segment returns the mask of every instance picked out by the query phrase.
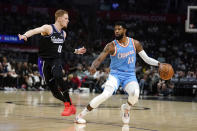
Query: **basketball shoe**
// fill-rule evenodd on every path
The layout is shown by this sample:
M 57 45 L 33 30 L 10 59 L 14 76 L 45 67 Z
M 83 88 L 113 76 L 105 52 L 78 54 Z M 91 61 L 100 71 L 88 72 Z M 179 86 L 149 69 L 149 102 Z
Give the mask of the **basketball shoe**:
M 85 131 L 86 124 L 77 124 L 77 123 L 73 126 L 75 127 L 75 131 Z
M 130 120 L 130 110 L 126 108 L 126 104 L 122 104 L 121 109 L 122 120 L 124 124 L 128 124 Z
M 65 104 L 64 102 L 65 108 L 61 115 L 64 116 L 69 116 L 73 114 L 73 110 L 72 105 L 71 106 L 69 102 L 65 102 Z M 76 110 L 75 111 L 76 113 Z
M 127 125 L 123 125 L 122 127 L 122 131 L 129 131 L 129 125 L 125 124 Z
M 79 116 L 77 116 L 74 121 L 75 123 L 80 124 L 85 124 L 86 122 L 87 121 Z
M 69 106 L 72 108 L 72 114 L 76 114 L 76 108 L 73 104 Z
M 72 109 L 72 114 L 76 114 L 76 107 L 73 105 L 72 100 L 70 97 L 70 101 L 71 105 L 70 105 Z

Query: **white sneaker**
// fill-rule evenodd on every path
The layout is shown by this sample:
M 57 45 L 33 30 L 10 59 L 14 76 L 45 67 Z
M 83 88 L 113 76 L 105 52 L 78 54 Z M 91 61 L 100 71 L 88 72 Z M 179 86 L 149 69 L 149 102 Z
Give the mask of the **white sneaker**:
M 77 118 L 76 116 L 75 121 L 76 123 L 81 124 L 85 124 L 86 122 L 86 120 L 82 118 Z
M 130 120 L 130 110 L 129 110 L 125 108 L 126 104 L 122 104 L 121 108 L 122 120 L 124 124 L 128 124 Z
M 75 131 L 85 131 L 86 124 L 77 124 L 76 122 L 75 127 Z
M 125 124 L 127 125 L 123 125 L 122 127 L 122 131 L 129 131 L 129 125 Z

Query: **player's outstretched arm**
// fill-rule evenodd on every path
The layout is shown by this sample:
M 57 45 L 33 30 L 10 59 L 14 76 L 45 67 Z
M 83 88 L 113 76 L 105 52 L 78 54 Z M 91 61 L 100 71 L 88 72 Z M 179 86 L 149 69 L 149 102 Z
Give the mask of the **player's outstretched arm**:
M 113 54 L 114 52 L 114 45 L 111 41 L 111 43 L 108 43 L 105 47 L 104 49 L 100 54 L 93 62 L 90 68 L 90 73 L 93 74 L 96 72 L 96 67 L 97 69 L 100 65 L 105 59 L 109 54 Z
M 134 40 L 134 46 L 135 44 L 136 51 L 139 55 L 147 64 L 155 66 L 159 66 L 160 64 L 160 62 L 154 59 L 149 57 L 143 49 L 142 45 L 141 44 L 138 40 Z
M 86 48 L 82 47 L 83 48 L 75 49 L 74 53 L 77 54 L 82 54 L 86 53 Z
M 24 35 L 18 34 L 19 40 L 23 40 L 22 39 L 26 41 L 28 40 L 26 39 L 36 34 L 43 33 L 41 34 L 47 35 L 51 34 L 52 30 L 53 29 L 49 26 L 51 25 L 43 25 L 43 26 L 33 29 L 30 30 L 23 34 Z

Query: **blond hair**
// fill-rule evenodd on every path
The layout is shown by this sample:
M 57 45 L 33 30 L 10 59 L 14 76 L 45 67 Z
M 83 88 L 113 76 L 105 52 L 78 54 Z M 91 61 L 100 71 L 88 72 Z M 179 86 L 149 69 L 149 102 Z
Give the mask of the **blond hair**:
M 64 14 L 68 14 L 68 12 L 64 10 L 60 9 L 56 11 L 55 14 L 55 20 L 56 22 L 57 18 L 63 16 Z

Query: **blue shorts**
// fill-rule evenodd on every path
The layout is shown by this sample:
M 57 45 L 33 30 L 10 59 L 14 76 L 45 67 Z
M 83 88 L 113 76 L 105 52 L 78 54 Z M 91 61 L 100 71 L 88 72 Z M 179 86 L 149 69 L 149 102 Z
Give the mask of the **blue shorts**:
M 121 72 L 117 71 L 118 72 L 110 72 L 110 74 L 107 80 L 108 83 L 111 83 L 109 84 L 115 86 L 115 92 L 117 91 L 119 86 L 121 85 L 123 89 L 124 89 L 129 82 L 135 81 L 137 82 L 136 76 L 135 72 L 129 73 L 125 72 Z

